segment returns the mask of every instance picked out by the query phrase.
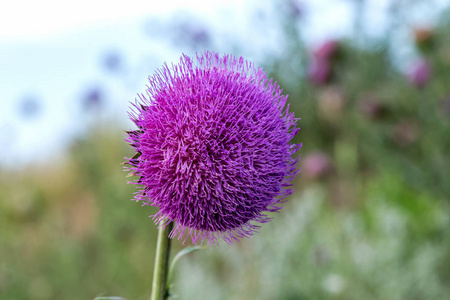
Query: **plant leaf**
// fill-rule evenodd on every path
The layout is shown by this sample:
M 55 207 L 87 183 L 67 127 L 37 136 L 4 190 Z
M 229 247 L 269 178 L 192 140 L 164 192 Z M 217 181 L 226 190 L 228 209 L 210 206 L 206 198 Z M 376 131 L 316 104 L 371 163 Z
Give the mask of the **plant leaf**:
M 179 259 L 184 256 L 190 253 L 196 252 L 197 251 L 202 250 L 206 247 L 202 246 L 195 246 L 193 247 L 187 247 L 178 252 L 176 256 L 173 259 L 170 266 L 168 275 L 167 286 L 167 291 L 169 292 L 172 285 L 173 278 L 175 266 Z

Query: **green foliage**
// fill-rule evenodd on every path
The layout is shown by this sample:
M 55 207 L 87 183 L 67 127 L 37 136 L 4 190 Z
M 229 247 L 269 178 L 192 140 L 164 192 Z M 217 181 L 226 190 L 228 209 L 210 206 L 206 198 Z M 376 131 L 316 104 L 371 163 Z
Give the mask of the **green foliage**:
M 178 293 L 184 299 L 445 299 L 450 292 L 448 284 L 448 273 L 442 263 L 447 267 L 449 230 L 448 207 L 437 205 L 428 195 L 411 193 L 410 188 L 398 179 L 380 177 L 369 182 L 365 189 L 367 198 L 359 204 L 358 210 L 338 209 L 327 201 L 329 197 L 319 186 L 307 188 L 299 197 L 292 199 L 285 209 L 289 212 L 276 217 L 272 225 L 263 227 L 260 234 L 252 240 L 244 241 L 238 246 L 226 246 L 222 250 L 198 255 L 191 261 L 182 261 L 183 267 L 178 284 Z M 203 286 L 193 290 L 192 286 Z
M 92 299 L 100 295 L 121 295 L 128 299 L 139 299 L 149 293 L 154 255 L 154 242 L 157 230 L 148 216 L 155 212 L 150 206 L 142 208 L 140 204 L 130 201 L 134 190 L 132 186 L 127 185 L 121 164 L 123 155 L 130 151 L 120 135 L 98 132 L 74 142 L 68 160 L 55 165 L 36 166 L 22 173 L 14 172 L 3 173 L 0 191 L 1 218 L 0 233 L 0 254 L 2 258 L 0 276 L 0 293 L 4 299 Z

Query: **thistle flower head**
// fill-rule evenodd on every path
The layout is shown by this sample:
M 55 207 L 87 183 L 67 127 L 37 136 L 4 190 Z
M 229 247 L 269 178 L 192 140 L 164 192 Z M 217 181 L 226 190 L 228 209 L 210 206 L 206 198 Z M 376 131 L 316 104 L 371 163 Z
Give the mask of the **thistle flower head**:
M 141 93 L 138 99 L 132 104 L 130 118 L 138 126 L 137 130 L 129 131 L 127 140 L 137 152 L 133 158 L 127 158 L 127 170 L 139 178 L 133 182 L 141 186 L 134 199 L 146 205 L 156 206 L 160 209 L 153 217 L 158 226 L 165 226 L 166 222 L 175 221 L 170 237 L 190 237 L 194 243 L 207 241 L 209 245 L 217 244 L 220 238 L 231 244 L 241 238 L 251 236 L 258 227 L 257 223 L 265 223 L 271 219 L 264 213 L 279 211 L 282 200 L 293 192 L 290 182 L 298 172 L 295 165 L 298 159 L 292 156 L 301 148 L 301 144 L 293 144 L 291 140 L 299 130 L 296 126 L 297 120 L 286 104 L 287 96 L 282 95 L 282 90 L 272 79 L 268 80 L 264 71 L 242 58 L 226 55 L 220 57 L 217 53 L 205 52 L 193 59 L 185 55 L 181 57 L 179 64 L 165 65 L 153 76 L 149 77 L 149 84 L 145 95 Z

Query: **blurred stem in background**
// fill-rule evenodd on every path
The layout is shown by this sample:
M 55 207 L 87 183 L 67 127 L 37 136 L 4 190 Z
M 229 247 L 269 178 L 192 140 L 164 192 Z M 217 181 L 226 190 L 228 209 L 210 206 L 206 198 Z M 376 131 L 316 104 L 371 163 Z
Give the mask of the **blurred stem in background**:
M 171 245 L 171 240 L 168 236 L 173 227 L 173 222 L 170 221 L 170 223 L 166 225 L 161 226 L 158 231 L 158 236 L 156 250 L 154 269 L 152 289 L 151 300 L 164 300 L 168 298 L 168 290 L 167 286 L 168 270 L 169 261 Z

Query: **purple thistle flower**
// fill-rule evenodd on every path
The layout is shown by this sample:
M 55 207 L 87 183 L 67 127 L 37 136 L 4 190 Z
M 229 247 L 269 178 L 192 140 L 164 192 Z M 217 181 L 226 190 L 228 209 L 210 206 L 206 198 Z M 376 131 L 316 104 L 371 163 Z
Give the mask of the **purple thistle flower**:
M 282 95 L 282 90 L 272 79 L 268 80 L 264 71 L 248 61 L 229 55 L 220 56 L 213 52 L 198 53 L 195 60 L 183 54 L 179 64 L 165 65 L 154 75 L 150 77 L 146 95 L 141 94 L 132 106 L 131 119 L 140 129 L 128 132 L 127 141 L 134 147 L 137 154 L 132 158 L 127 158 L 127 170 L 140 178 L 132 183 L 142 185 L 134 200 L 158 207 L 159 211 L 152 217 L 159 226 L 164 226 L 171 221 L 176 222 L 169 236 L 181 239 L 187 231 L 185 240 L 190 236 L 193 243 L 206 241 L 211 245 L 218 244 L 219 237 L 230 244 L 244 237 L 252 236 L 259 226 L 253 223 L 265 223 L 271 220 L 264 212 L 277 212 L 284 198 L 293 193 L 291 181 L 299 171 L 295 165 L 299 158 L 291 157 L 301 148 L 301 144 L 293 144 L 291 140 L 299 130 L 296 126 L 297 120 L 286 104 L 287 96 Z

